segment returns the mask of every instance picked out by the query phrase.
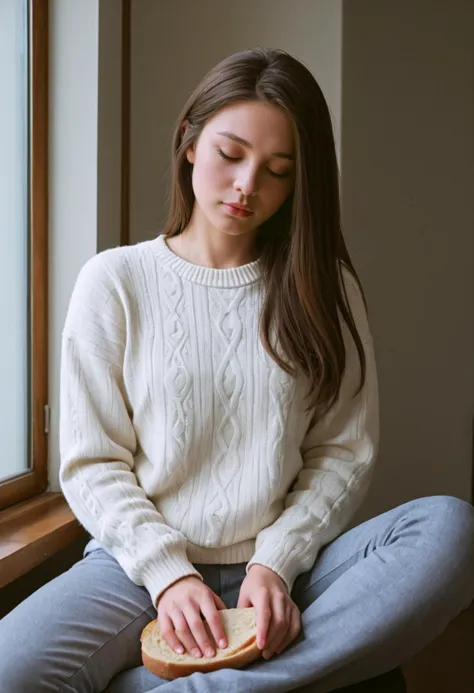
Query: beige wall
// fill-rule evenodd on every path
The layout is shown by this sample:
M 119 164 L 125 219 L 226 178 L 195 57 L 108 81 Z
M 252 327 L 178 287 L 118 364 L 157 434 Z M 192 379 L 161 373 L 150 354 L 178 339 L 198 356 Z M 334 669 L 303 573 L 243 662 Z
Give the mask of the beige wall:
M 368 293 L 377 351 L 381 398 L 382 443 L 377 474 L 365 509 L 368 514 L 418 495 L 449 493 L 469 500 L 472 486 L 472 419 L 474 411 L 474 6 L 470 0 L 398 0 L 344 2 L 343 33 L 342 134 L 343 207 L 346 236 Z
M 342 20 L 340 0 L 299 0 L 294 4 L 285 0 L 241 0 L 235 3 L 228 0 L 172 0 L 135 0 L 132 4 L 132 44 L 131 181 L 131 241 L 136 242 L 156 235 L 165 217 L 167 176 L 172 129 L 187 97 L 208 70 L 217 62 L 233 52 L 258 45 L 283 48 L 305 62 L 317 77 L 325 93 L 334 117 L 336 137 L 339 142 L 341 98 L 341 32 Z
M 472 4 L 469 0 L 453 0 L 448 9 L 442 0 L 362 0 L 347 2 L 304 0 L 244 0 L 238 3 L 214 0 L 186 1 L 134 0 L 132 23 L 132 128 L 131 229 L 133 243 L 156 235 L 164 218 L 166 181 L 172 127 L 186 97 L 207 69 L 231 52 L 258 44 L 282 47 L 304 60 L 319 80 L 334 116 L 336 138 L 341 147 L 344 223 L 349 246 L 366 288 L 377 350 L 381 397 L 382 442 L 379 463 L 372 490 L 358 518 L 369 516 L 408 499 L 434 493 L 448 493 L 469 499 L 471 486 L 471 423 L 474 410 L 474 206 L 474 136 Z

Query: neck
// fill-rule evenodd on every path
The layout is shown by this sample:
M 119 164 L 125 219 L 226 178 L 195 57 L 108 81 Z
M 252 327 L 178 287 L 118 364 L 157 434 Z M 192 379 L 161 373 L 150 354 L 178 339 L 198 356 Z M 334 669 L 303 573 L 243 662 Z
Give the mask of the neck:
M 202 224 L 198 224 L 195 219 L 191 218 L 190 222 L 181 234 L 168 239 L 168 244 L 175 254 L 190 263 L 201 266 L 217 269 L 225 269 L 242 266 L 256 260 L 255 238 L 256 232 L 243 235 L 233 235 L 224 233 L 214 229 L 207 229 Z

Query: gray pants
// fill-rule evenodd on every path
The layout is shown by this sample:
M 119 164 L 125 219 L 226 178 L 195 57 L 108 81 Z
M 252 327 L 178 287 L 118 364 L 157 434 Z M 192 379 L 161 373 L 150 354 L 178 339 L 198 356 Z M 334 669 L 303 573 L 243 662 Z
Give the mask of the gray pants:
M 292 595 L 302 612 L 303 632 L 285 652 L 269 661 L 261 660 L 241 671 L 226 669 L 204 675 L 199 673 L 167 683 L 141 667 L 140 632 L 156 614 L 146 590 L 131 582 L 116 562 L 92 541 L 80 562 L 29 597 L 0 622 L 0 693 L 43 693 L 57 691 L 69 693 L 143 693 L 280 693 L 302 687 L 315 693 L 322 693 L 387 672 L 408 659 L 444 630 L 450 621 L 474 599 L 474 507 L 451 497 L 434 497 L 412 501 L 350 530 L 322 550 L 312 570 L 298 577 Z M 228 607 L 235 607 L 246 565 L 198 566 L 208 586 L 221 596 Z

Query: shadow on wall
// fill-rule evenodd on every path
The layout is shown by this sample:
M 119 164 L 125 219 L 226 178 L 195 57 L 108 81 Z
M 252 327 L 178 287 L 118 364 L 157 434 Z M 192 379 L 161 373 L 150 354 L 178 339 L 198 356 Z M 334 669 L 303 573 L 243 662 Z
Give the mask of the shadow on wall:
M 449 14 L 442 0 L 392 3 L 363 1 L 343 3 L 342 115 L 342 190 L 344 227 L 348 243 L 367 293 L 378 362 L 381 410 L 381 446 L 379 460 L 369 497 L 357 519 L 364 519 L 417 496 L 448 494 L 472 501 L 472 418 L 474 411 L 474 231 L 474 88 L 473 2 L 452 3 Z

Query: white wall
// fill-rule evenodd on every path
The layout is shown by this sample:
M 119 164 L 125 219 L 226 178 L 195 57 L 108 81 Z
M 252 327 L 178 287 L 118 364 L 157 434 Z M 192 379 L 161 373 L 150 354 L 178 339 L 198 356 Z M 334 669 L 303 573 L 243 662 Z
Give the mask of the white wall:
M 377 473 L 363 514 L 372 514 L 416 496 L 446 493 L 470 500 L 472 485 L 472 426 L 474 403 L 474 4 L 468 0 L 454 0 L 447 5 L 443 0 L 360 1 L 343 3 L 342 161 L 343 211 L 346 235 L 368 295 L 377 350 L 381 400 L 382 441 Z
M 23 472 L 29 467 L 27 402 L 28 398 L 28 300 L 27 270 L 28 248 L 28 176 L 28 162 L 27 89 L 28 63 L 26 18 L 22 5 L 15 0 L 4 0 L 0 4 L 0 263 L 0 438 L 3 442 L 0 457 L 0 480 Z
M 131 238 L 133 242 L 153 237 L 158 233 L 165 218 L 167 176 L 170 160 L 171 136 L 174 124 L 189 94 L 212 66 L 231 53 L 258 45 L 285 49 L 304 62 L 316 76 L 325 94 L 334 118 L 335 135 L 338 143 L 340 139 L 341 89 L 341 43 L 342 17 L 340 0 L 298 0 L 297 4 L 282 0 L 241 0 L 235 3 L 228 0 L 214 0 L 159 2 L 152 0 L 135 0 L 132 4 L 132 101 L 131 124 Z
M 121 17 L 119 5 L 113 0 L 50 0 L 50 105 L 49 164 L 50 186 L 49 211 L 50 274 L 49 321 L 49 389 L 51 412 L 50 453 L 50 489 L 58 489 L 59 452 L 58 443 L 60 353 L 62 329 L 73 285 L 83 264 L 99 250 L 118 244 L 120 235 L 120 146 L 120 45 Z

